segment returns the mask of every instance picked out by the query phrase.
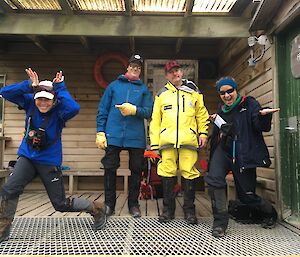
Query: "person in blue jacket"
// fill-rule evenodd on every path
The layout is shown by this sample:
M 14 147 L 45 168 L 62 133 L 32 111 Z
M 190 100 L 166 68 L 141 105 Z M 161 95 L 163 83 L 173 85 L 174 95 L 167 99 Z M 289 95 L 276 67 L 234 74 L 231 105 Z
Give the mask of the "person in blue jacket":
M 1 88 L 0 93 L 3 98 L 11 102 L 16 104 L 19 108 L 24 109 L 26 114 L 24 135 L 20 146 L 18 150 L 18 158 L 13 170 L 7 181 L 0 192 L 0 242 L 9 239 L 10 229 L 16 210 L 19 197 L 23 192 L 26 185 L 33 180 L 36 176 L 40 176 L 45 187 L 51 202 L 55 210 L 63 212 L 74 212 L 85 211 L 89 213 L 93 216 L 95 221 L 94 226 L 95 230 L 100 229 L 106 224 L 104 204 L 99 202 L 90 202 L 89 200 L 80 198 L 66 198 L 61 168 L 62 158 L 62 149 L 61 134 L 66 122 L 73 117 L 79 112 L 80 108 L 79 104 L 73 99 L 67 90 L 63 79 L 62 72 L 57 72 L 53 82 L 49 81 L 39 81 L 37 73 L 30 68 L 25 70 L 30 78 L 24 81 Z
M 250 96 L 245 97 L 239 94 L 237 90 L 238 86 L 235 80 L 231 77 L 224 77 L 216 82 L 216 88 L 223 103 L 217 114 L 210 115 L 214 125 L 211 137 L 211 148 L 208 175 L 204 178 L 208 186 L 208 192 L 211 198 L 213 215 L 214 217 L 212 233 L 213 237 L 224 237 L 227 228 L 229 216 L 228 214 L 226 192 L 226 182 L 225 178 L 228 172 L 232 171 L 237 194 L 239 201 L 253 211 L 261 213 L 262 219 L 262 225 L 265 229 L 274 227 L 277 217 L 277 213 L 271 203 L 256 194 L 256 167 L 269 167 L 271 163 L 267 147 L 264 141 L 262 132 L 270 131 L 271 127 L 272 114 L 280 109 L 262 108 L 257 100 Z
M 102 160 L 104 168 L 104 179 L 105 197 L 106 213 L 108 217 L 113 214 L 115 210 L 116 198 L 116 172 L 120 165 L 120 151 L 127 150 L 129 154 L 129 167 L 131 174 L 129 181 L 128 206 L 130 214 L 134 217 L 140 217 L 141 214 L 138 203 L 141 175 L 143 169 L 144 161 L 143 153 L 146 147 L 146 141 L 144 120 L 151 117 L 153 102 L 152 95 L 145 84 L 139 78 L 141 73 L 143 61 L 140 55 L 133 55 L 129 60 L 129 64 L 125 75 L 121 75 L 114 81 L 109 84 L 104 93 L 99 104 L 97 117 L 96 120 L 97 126 L 96 143 L 98 147 L 105 150 L 105 155 Z

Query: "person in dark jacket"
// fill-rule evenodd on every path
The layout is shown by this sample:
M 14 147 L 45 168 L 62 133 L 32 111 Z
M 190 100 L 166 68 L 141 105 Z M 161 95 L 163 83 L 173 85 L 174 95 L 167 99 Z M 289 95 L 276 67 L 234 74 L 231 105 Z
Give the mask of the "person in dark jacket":
M 62 172 L 60 168 L 62 161 L 62 149 L 61 134 L 66 122 L 73 117 L 79 112 L 80 106 L 73 99 L 67 90 L 63 81 L 62 72 L 57 72 L 56 76 L 53 81 L 39 81 L 37 73 L 30 68 L 26 69 L 29 79 L 24 81 L 1 88 L 0 93 L 3 98 L 13 103 L 17 104 L 19 108 L 24 109 L 26 114 L 24 135 L 20 146 L 18 150 L 18 159 L 11 174 L 0 192 L 0 242 L 9 239 L 10 229 L 16 210 L 19 197 L 23 192 L 26 185 L 33 180 L 36 176 L 40 177 L 47 191 L 48 195 L 55 210 L 63 212 L 74 212 L 85 211 L 91 214 L 95 218 L 94 229 L 100 229 L 106 224 L 104 204 L 99 202 L 90 202 L 89 200 L 81 198 L 66 198 L 65 193 Z
M 210 115 L 214 125 L 211 140 L 211 149 L 208 175 L 204 178 L 208 186 L 208 191 L 211 198 L 214 219 L 213 224 L 212 235 L 216 237 L 220 237 L 224 236 L 228 225 L 229 216 L 228 214 L 226 192 L 226 182 L 225 178 L 228 172 L 232 171 L 238 198 L 242 203 L 247 205 L 251 208 L 258 210 L 263 214 L 265 218 L 262 224 L 263 227 L 270 228 L 274 226 L 277 218 L 277 214 L 271 203 L 257 195 L 255 192 L 256 186 L 256 167 L 269 167 L 271 163 L 269 156 L 268 150 L 263 137 L 262 132 L 270 131 L 271 125 L 272 113 L 276 112 L 280 109 L 263 109 L 258 102 L 251 96 L 241 96 L 237 91 L 238 86 L 235 80 L 230 77 L 222 77 L 215 85 L 223 104 L 217 114 Z
M 116 198 L 116 172 L 120 165 L 120 151 L 127 150 L 129 154 L 129 168 L 131 172 L 129 179 L 129 185 L 128 206 L 130 214 L 135 218 L 141 216 L 138 200 L 140 185 L 141 175 L 144 163 L 144 151 L 146 147 L 146 138 L 145 133 L 144 120 L 151 117 L 153 102 L 152 95 L 145 84 L 139 78 L 141 73 L 143 61 L 140 55 L 133 55 L 129 60 L 129 64 L 125 75 L 120 75 L 117 80 L 110 83 L 106 89 L 100 101 L 96 120 L 97 126 L 96 143 L 98 148 L 105 149 L 105 155 L 102 160 L 104 168 L 104 177 L 105 197 L 106 213 L 108 217 L 113 214 L 115 210 Z

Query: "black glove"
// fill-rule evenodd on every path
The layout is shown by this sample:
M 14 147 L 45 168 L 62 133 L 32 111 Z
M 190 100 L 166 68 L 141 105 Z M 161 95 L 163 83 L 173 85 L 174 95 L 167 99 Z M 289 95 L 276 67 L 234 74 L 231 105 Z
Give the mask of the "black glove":
M 222 125 L 221 124 L 220 131 L 223 137 L 224 136 L 234 136 L 235 132 L 234 134 L 234 127 L 233 123 L 226 123 Z
M 235 137 L 235 132 L 234 125 L 231 123 L 225 123 L 227 124 L 223 124 L 220 128 L 221 136 L 221 142 L 222 148 L 226 151 L 230 153 L 232 153 L 232 143 Z

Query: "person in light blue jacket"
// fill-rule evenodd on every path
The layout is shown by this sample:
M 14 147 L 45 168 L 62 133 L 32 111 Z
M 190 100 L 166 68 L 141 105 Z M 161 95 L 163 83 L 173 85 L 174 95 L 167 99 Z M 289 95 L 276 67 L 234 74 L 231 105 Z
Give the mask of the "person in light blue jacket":
M 116 172 L 120 165 L 120 152 L 126 149 L 129 153 L 129 168 L 131 172 L 129 179 L 129 185 L 128 206 L 130 214 L 134 217 L 140 217 L 141 213 L 139 207 L 138 202 L 141 174 L 143 169 L 144 161 L 143 153 L 146 147 L 146 141 L 144 119 L 149 119 L 152 113 L 153 101 L 152 95 L 145 84 L 139 79 L 141 72 L 143 61 L 140 55 L 133 55 L 129 60 L 129 64 L 125 75 L 120 75 L 116 80 L 109 84 L 104 93 L 99 104 L 96 122 L 97 128 L 96 143 L 98 147 L 105 150 L 105 155 L 102 161 L 105 170 L 104 177 L 106 215 L 109 216 L 114 213 L 116 201 Z
M 25 186 L 39 175 L 47 191 L 48 195 L 55 210 L 63 212 L 72 212 L 85 211 L 89 213 L 94 217 L 95 221 L 93 228 L 96 230 L 102 228 L 106 223 L 104 204 L 99 202 L 90 202 L 89 200 L 80 198 L 66 198 L 63 181 L 62 172 L 60 168 L 62 163 L 62 149 L 61 134 L 66 122 L 73 117 L 79 112 L 80 108 L 79 104 L 73 99 L 67 90 L 63 79 L 62 72 L 57 72 L 53 82 L 49 81 L 39 81 L 37 73 L 30 68 L 25 70 L 30 79 L 4 87 L 0 90 L 1 97 L 17 105 L 20 109 L 24 109 L 26 114 L 24 135 L 18 151 L 18 159 L 10 176 L 0 192 L 0 242 L 8 239 L 11 225 L 16 211 L 19 195 L 23 193 Z

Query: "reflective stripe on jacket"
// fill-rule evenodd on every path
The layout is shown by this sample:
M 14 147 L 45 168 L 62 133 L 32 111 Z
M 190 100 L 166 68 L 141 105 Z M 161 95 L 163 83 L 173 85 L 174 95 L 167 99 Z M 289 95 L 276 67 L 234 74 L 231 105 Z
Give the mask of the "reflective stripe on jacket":
M 209 120 L 208 119 L 209 115 L 203 101 L 203 95 L 193 90 L 188 89 L 184 86 L 178 89 L 169 82 L 160 90 L 155 99 L 150 127 L 151 150 L 160 149 L 169 147 L 180 148 L 182 147 L 196 149 L 198 148 L 198 136 L 207 137 Z

